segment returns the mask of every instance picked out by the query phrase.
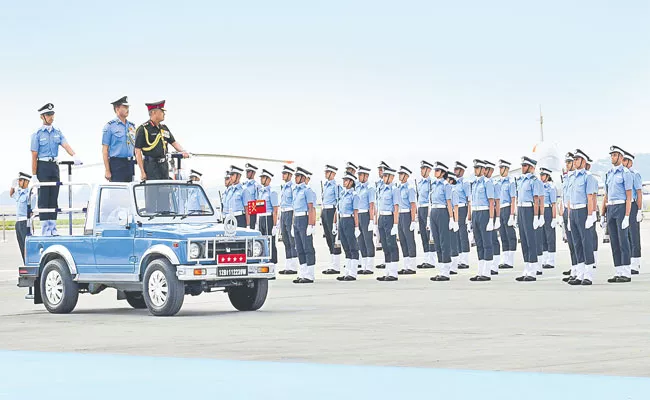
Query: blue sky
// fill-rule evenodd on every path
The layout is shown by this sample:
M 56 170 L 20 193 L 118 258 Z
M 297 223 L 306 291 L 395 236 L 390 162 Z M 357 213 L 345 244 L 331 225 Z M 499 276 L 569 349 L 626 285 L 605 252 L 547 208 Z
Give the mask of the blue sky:
M 3 116 L 3 134 L 15 148 L 8 157 L 18 169 L 29 169 L 29 136 L 39 125 L 36 109 L 50 100 L 58 109 L 56 122 L 85 162 L 100 162 L 101 128 L 113 116 L 109 102 L 127 94 L 133 106 L 130 118 L 139 124 L 147 120 L 144 102 L 166 99 L 169 111 L 166 123 L 188 150 L 291 158 L 316 171 L 326 162 L 341 163 L 348 159 L 373 166 L 380 160 L 416 167 L 421 158 L 451 163 L 455 158 L 516 158 L 531 151 L 538 138 L 538 106 L 543 105 L 547 141 L 557 142 L 561 150 L 582 146 L 595 157 L 606 156 L 606 148 L 613 142 L 638 152 L 650 150 L 647 116 L 650 105 L 650 24 L 650 4 L 646 1 L 549 1 L 545 2 L 485 1 L 338 1 L 316 2 L 294 1 L 201 2 L 139 1 L 130 2 L 33 1 L 4 4 L 0 19 L 3 61 L 0 67 L 0 104 Z M 14 170 L 0 172 L 0 181 L 9 182 Z M 213 164 L 198 163 L 205 170 Z M 214 166 L 221 170 L 229 161 Z

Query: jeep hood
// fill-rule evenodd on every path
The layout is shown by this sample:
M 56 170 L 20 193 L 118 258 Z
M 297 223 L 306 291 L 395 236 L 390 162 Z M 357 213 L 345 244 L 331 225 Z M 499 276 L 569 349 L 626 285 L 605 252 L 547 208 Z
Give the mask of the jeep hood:
M 224 225 L 215 223 L 178 223 L 174 224 L 143 224 L 142 229 L 145 238 L 174 239 L 180 239 L 209 238 L 219 236 L 225 236 Z M 248 237 L 261 236 L 260 232 L 245 228 L 237 228 L 236 237 Z

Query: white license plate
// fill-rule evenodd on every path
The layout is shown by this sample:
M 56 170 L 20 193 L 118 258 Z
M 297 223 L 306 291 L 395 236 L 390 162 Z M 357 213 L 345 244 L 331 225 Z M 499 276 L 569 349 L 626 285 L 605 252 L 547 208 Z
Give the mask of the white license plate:
M 246 267 L 218 267 L 217 272 L 218 277 L 236 277 L 247 276 L 248 274 L 248 268 Z

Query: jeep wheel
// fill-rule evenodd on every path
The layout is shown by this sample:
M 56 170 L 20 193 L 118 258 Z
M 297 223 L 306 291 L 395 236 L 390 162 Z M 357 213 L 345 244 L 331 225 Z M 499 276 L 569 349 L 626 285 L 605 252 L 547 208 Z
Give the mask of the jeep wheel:
M 160 258 L 149 263 L 144 274 L 143 285 L 143 296 L 147 307 L 152 315 L 157 316 L 173 316 L 179 311 L 183 304 L 185 291 L 184 285 L 176 276 L 175 270 L 166 258 Z
M 74 310 L 78 300 L 78 284 L 73 280 L 67 265 L 62 259 L 53 259 L 46 264 L 41 275 L 40 288 L 43 302 L 46 308 L 50 313 L 59 314 L 69 313 Z
M 126 299 L 128 303 L 132 308 L 137 309 L 143 309 L 147 308 L 147 305 L 144 299 L 143 293 L 141 292 L 125 292 Z
M 268 291 L 268 279 L 258 279 L 255 280 L 252 288 L 245 286 L 240 286 L 230 287 L 228 290 L 228 295 L 232 305 L 239 311 L 255 311 L 262 307 L 266 299 Z

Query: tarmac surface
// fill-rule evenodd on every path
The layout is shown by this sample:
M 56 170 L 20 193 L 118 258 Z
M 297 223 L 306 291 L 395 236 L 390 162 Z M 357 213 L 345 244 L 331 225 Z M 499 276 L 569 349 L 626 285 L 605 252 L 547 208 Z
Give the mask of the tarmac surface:
M 370 366 L 391 366 L 493 371 L 514 371 L 650 377 L 650 312 L 650 274 L 645 269 L 628 284 L 609 284 L 605 282 L 614 272 L 609 244 L 601 244 L 594 285 L 590 287 L 573 287 L 561 282 L 561 272 L 569 266 L 568 247 L 559 241 L 556 269 L 546 271 L 538 282 L 514 282 L 522 268 L 521 253 L 517 254 L 515 270 L 503 271 L 490 282 L 471 282 L 467 279 L 476 272 L 475 250 L 471 259 L 472 269 L 463 271 L 449 282 L 430 282 L 435 270 L 419 270 L 417 275 L 400 278 L 398 282 L 376 282 L 376 275 L 360 277 L 357 282 L 338 282 L 331 276 L 319 274 L 330 259 L 317 227 L 318 280 L 312 285 L 293 285 L 290 277 L 280 276 L 271 284 L 268 300 L 260 312 L 236 312 L 224 294 L 216 293 L 187 298 L 178 316 L 167 318 L 151 317 L 146 310 L 132 310 L 126 302 L 116 300 L 115 290 L 109 289 L 98 295 L 81 295 L 75 312 L 67 315 L 50 315 L 44 307 L 23 299 L 26 290 L 16 287 L 16 270 L 20 260 L 14 237 L 8 234 L 8 243 L 0 243 L 0 350 L 87 353 L 258 361 L 269 361 Z M 642 243 L 650 238 L 650 227 L 642 223 Z M 379 251 L 376 263 L 384 256 Z M 281 243 L 278 252 L 284 253 Z

